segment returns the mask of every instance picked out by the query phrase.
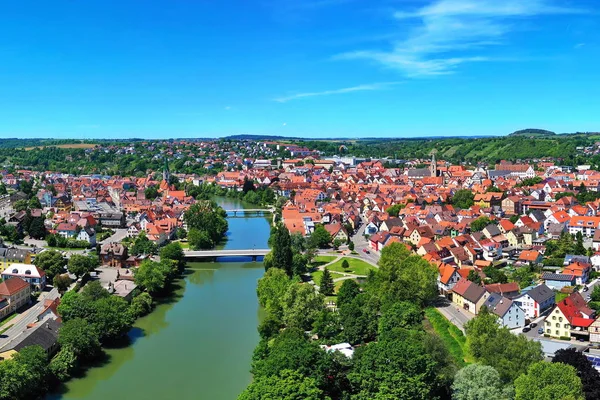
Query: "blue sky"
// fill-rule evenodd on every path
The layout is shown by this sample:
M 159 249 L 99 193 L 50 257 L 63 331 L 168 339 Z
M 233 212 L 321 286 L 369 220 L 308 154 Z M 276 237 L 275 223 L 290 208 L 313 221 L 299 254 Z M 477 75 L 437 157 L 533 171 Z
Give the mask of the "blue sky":
M 107 138 L 211 137 L 245 133 L 311 137 L 396 137 L 506 134 L 518 129 L 533 127 L 563 132 L 600 130 L 598 65 L 600 61 L 600 4 L 593 0 L 187 0 L 55 1 L 6 1 L 0 7 L 0 137 Z

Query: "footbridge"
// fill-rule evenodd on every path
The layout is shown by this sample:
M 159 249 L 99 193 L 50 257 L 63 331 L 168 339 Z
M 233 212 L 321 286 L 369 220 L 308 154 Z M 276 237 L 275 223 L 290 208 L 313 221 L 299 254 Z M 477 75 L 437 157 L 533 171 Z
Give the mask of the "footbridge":
M 228 209 L 224 210 L 229 214 L 233 214 L 235 217 L 239 212 L 239 214 L 252 213 L 272 213 L 275 211 L 271 208 L 264 209 L 260 209 L 256 208 L 258 209 Z

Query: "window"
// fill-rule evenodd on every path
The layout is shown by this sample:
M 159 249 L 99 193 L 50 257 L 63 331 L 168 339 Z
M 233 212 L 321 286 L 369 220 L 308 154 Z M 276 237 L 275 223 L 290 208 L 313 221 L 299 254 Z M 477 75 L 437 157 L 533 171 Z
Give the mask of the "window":
M 562 322 L 563 320 L 563 318 L 561 317 L 559 317 L 559 322 Z
M 560 328 L 560 324 L 558 323 L 556 323 L 556 327 L 559 328 Z

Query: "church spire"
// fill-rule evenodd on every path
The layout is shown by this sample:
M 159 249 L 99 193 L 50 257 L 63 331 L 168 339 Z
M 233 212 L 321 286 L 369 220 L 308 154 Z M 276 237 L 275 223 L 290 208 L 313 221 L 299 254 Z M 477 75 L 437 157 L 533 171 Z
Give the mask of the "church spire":
M 430 174 L 432 177 L 436 177 L 437 175 L 437 164 L 435 156 L 435 152 L 433 152 L 432 155 L 431 163 L 430 168 Z
M 164 161 L 163 176 L 163 180 L 167 182 L 168 183 L 170 179 L 170 173 L 169 168 L 168 161 L 166 157 L 164 157 Z

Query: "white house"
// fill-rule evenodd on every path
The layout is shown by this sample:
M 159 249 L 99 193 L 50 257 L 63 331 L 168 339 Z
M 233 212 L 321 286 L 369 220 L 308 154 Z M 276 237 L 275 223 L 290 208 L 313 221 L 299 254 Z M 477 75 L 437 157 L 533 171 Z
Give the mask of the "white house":
M 525 325 L 525 312 L 518 306 L 516 302 L 496 293 L 491 293 L 483 305 L 487 307 L 489 311 L 497 315 L 499 323 L 503 326 L 505 326 L 511 329 L 522 327 Z
M 513 300 L 517 303 L 517 304 L 525 313 L 526 317 L 532 320 L 540 316 L 546 310 L 553 307 L 555 303 L 555 295 L 554 291 L 544 284 L 541 284 L 522 294 Z
M 82 229 L 81 229 L 77 236 L 77 240 L 83 241 L 87 241 L 92 247 L 96 247 L 96 234 L 93 228 L 86 227 Z
M 24 280 L 30 284 L 33 289 L 39 290 L 43 290 L 46 285 L 46 276 L 45 272 L 34 265 L 28 264 L 14 263 L 9 267 L 2 272 L 1 276 L 3 280 L 9 279 L 14 277 L 18 277 Z

